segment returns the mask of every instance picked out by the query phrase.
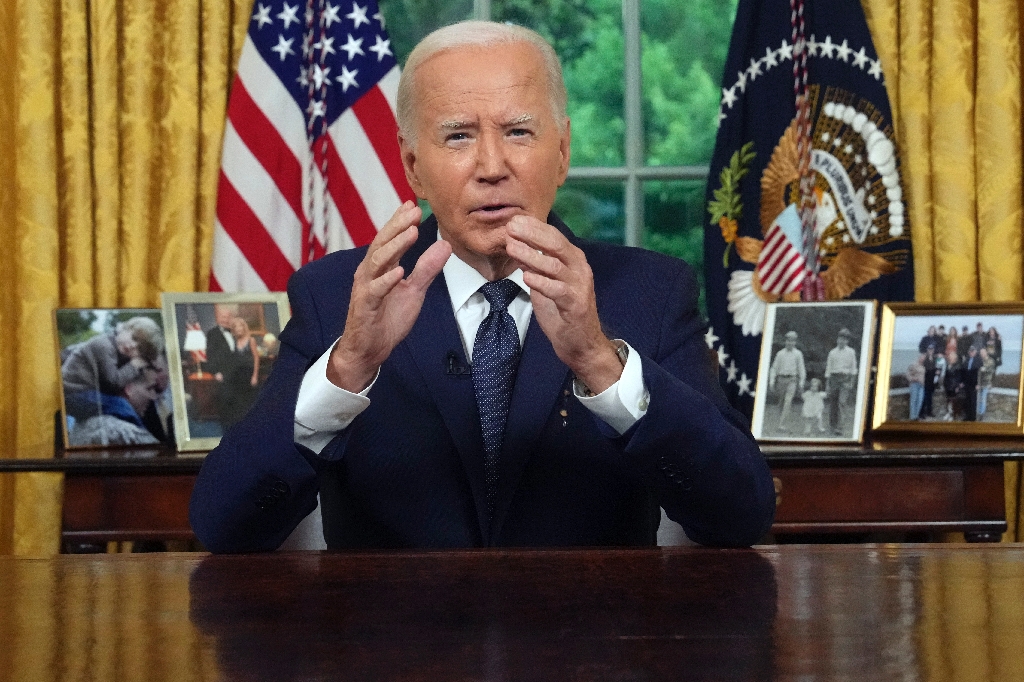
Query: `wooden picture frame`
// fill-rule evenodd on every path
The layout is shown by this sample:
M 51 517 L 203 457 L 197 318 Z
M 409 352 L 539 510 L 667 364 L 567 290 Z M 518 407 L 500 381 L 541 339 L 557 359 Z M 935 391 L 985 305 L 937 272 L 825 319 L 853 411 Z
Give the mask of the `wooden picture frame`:
M 60 375 L 61 421 L 64 447 L 68 449 L 154 446 L 173 443 L 173 410 L 162 316 L 159 309 L 127 308 L 60 308 L 53 311 L 55 348 Z
M 291 315 L 286 293 L 235 294 L 213 293 L 163 293 L 161 298 L 175 419 L 175 437 L 179 451 L 208 451 L 217 445 L 226 429 L 239 420 L 253 403 L 276 358 L 279 346 L 278 337 Z M 226 332 L 218 326 L 223 323 L 231 330 Z
M 831 301 L 827 302 L 774 303 L 767 305 L 755 395 L 752 431 L 757 440 L 769 442 L 803 442 L 858 443 L 863 440 L 868 402 L 870 371 L 872 365 L 876 311 L 876 301 Z
M 975 303 L 946 304 L 914 303 L 888 303 L 882 309 L 878 368 L 874 405 L 873 428 L 880 431 L 1007 435 L 1021 435 L 1024 431 L 1024 405 L 1021 400 L 1022 384 L 1022 340 L 1024 336 L 1024 303 Z M 955 337 L 949 332 L 949 326 L 958 329 Z

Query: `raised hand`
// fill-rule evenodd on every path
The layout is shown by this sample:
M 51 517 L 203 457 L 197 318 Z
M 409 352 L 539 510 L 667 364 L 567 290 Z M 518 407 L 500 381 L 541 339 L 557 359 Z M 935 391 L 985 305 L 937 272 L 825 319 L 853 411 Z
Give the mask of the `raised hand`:
M 620 379 L 622 368 L 615 347 L 603 333 L 597 310 L 592 271 L 582 251 L 570 243 L 556 228 L 532 217 L 520 215 L 509 221 L 506 253 L 519 263 L 524 272 L 524 281 L 529 288 L 537 322 L 551 342 L 558 357 L 595 393 L 600 393 Z
M 434 242 L 419 258 L 407 279 L 399 260 L 417 239 L 421 210 L 413 201 L 403 204 L 379 232 L 355 272 L 344 333 L 332 351 L 326 375 L 333 384 L 352 392 L 359 392 L 369 385 L 380 366 L 398 343 L 405 338 L 418 316 L 428 287 L 441 270 L 451 253 L 451 246 L 445 241 Z

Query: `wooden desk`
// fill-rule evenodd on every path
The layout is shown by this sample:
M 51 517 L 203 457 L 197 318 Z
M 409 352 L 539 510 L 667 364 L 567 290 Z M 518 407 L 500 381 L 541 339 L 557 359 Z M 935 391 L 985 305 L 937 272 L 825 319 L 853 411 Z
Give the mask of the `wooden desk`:
M 782 546 L 749 551 L 697 550 L 567 551 L 476 551 L 238 556 L 162 555 L 63 556 L 50 560 L 0 559 L 0 678 L 27 682 L 100 679 L 135 680 L 455 680 L 798 680 L 1020 680 L 1024 660 L 1024 546 Z
M 1024 438 L 991 439 L 946 437 L 918 438 L 876 438 L 858 446 L 761 445 L 772 471 L 777 489 L 777 508 L 773 533 L 939 532 L 962 531 L 968 541 L 998 541 L 1007 527 L 1004 497 L 1004 462 L 1024 459 Z
M 1024 459 L 1024 439 L 888 439 L 853 446 L 761 445 L 776 480 L 778 505 L 773 533 L 801 533 L 930 532 L 963 531 L 969 541 L 998 541 L 1006 528 L 1003 480 L 1004 462 Z M 66 473 L 62 538 L 67 542 L 92 543 L 139 540 L 194 540 L 187 516 L 189 496 L 202 463 L 202 454 L 181 454 L 163 449 L 64 451 L 56 458 L 0 459 L 0 471 L 58 471 Z
M 165 448 L 112 449 L 60 451 L 54 458 L 33 457 L 14 459 L 0 459 L 0 472 L 52 471 L 65 474 L 62 519 L 62 541 L 66 544 L 150 540 L 193 540 L 194 536 L 187 518 L 189 501 L 196 476 L 202 464 L 202 453 L 181 454 Z

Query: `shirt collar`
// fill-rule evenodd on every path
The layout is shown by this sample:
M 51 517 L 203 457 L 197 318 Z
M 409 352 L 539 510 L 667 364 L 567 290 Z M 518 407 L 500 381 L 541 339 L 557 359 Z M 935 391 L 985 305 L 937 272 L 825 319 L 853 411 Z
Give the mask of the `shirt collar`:
M 458 311 L 464 306 L 471 296 L 479 290 L 487 281 L 479 272 L 463 261 L 453 252 L 443 268 L 443 272 L 454 311 Z M 528 296 L 530 291 L 524 282 L 522 269 L 517 269 L 506 278 L 514 281 Z M 442 239 L 439 231 L 438 240 Z

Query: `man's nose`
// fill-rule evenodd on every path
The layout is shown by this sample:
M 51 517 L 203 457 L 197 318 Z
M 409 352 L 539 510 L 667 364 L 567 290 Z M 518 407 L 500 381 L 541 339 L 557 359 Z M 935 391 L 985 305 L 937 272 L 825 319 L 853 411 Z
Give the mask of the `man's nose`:
M 486 132 L 480 136 L 478 145 L 477 170 L 477 180 L 486 183 L 496 183 L 508 176 L 507 160 L 501 134 Z

